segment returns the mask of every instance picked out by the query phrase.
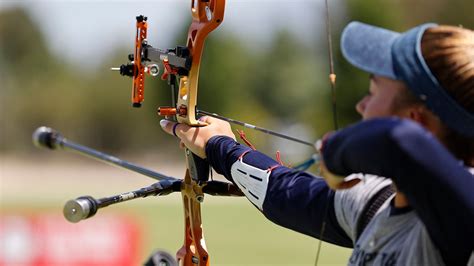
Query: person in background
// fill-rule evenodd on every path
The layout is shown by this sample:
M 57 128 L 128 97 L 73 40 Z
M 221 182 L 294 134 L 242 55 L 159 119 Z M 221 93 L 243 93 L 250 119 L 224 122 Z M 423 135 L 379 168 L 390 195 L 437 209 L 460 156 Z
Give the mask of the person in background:
M 269 157 L 237 142 L 228 123 L 209 117 L 201 118 L 209 125 L 197 128 L 164 120 L 160 123 L 164 130 L 179 137 L 184 145 L 200 157 L 207 159 L 214 169 L 238 186 L 252 203 L 270 220 L 282 226 L 341 246 L 354 248 L 348 265 L 466 265 L 469 261 L 474 264 L 474 121 L 474 31 L 458 27 L 424 24 L 400 33 L 358 22 L 352 22 L 342 31 L 341 46 L 345 58 L 356 67 L 370 73 L 369 93 L 358 102 L 356 108 L 363 120 L 346 128 L 326 135 L 320 150 L 323 160 L 324 179 L 280 165 Z M 324 235 L 320 233 L 325 223 Z

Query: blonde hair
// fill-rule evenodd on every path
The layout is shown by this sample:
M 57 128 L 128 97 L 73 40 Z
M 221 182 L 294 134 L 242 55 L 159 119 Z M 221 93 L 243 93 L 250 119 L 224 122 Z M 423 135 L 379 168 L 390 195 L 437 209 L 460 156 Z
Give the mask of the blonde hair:
M 421 44 L 422 53 L 425 60 L 430 69 L 444 89 L 465 109 L 469 112 L 474 113 L 474 31 L 458 27 L 448 26 L 439 26 L 427 29 L 423 36 Z
M 421 46 L 422 54 L 428 66 L 433 74 L 441 85 L 452 98 L 462 107 L 470 113 L 474 113 L 474 31 L 458 27 L 448 26 L 438 26 L 426 30 L 421 41 Z M 447 128 L 445 143 L 452 152 L 470 166 L 474 166 L 474 138 L 463 136 L 452 130 Z

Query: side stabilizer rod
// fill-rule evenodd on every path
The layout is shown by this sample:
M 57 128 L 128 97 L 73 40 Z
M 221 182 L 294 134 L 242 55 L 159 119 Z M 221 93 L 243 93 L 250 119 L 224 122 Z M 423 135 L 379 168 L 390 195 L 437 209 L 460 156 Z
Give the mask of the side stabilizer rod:
M 123 193 L 109 197 L 97 199 L 90 196 L 82 196 L 76 199 L 67 201 L 63 209 L 63 216 L 70 222 L 75 223 L 93 216 L 97 213 L 98 209 L 106 207 L 110 205 L 119 203 L 135 199 L 151 196 L 164 196 L 174 192 L 181 191 L 182 180 L 178 179 L 173 181 L 169 180 L 163 180 L 149 186 L 134 191 Z M 208 182 L 207 182 L 203 188 L 203 193 L 209 194 L 215 196 L 245 196 L 234 184 L 213 180 Z
M 180 191 L 181 184 L 181 180 L 176 180 L 172 181 L 168 180 L 163 180 L 152 185 L 134 191 L 123 193 L 109 197 L 97 199 L 90 196 L 82 196 L 74 200 L 69 200 L 65 205 L 63 209 L 63 216 L 70 222 L 75 223 L 93 216 L 97 213 L 98 209 L 106 207 L 110 205 L 135 199 L 150 196 L 158 196 L 167 195 L 173 192 Z

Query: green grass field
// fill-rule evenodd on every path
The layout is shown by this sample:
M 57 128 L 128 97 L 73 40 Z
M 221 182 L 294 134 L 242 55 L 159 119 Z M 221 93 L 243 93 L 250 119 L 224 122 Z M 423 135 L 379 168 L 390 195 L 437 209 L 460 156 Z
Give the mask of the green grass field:
M 207 196 L 202 208 L 203 227 L 212 265 L 314 265 L 318 242 L 317 240 L 278 226 L 267 220 L 256 208 L 243 198 L 223 198 Z M 103 212 L 124 210 L 130 211 L 135 215 L 141 217 L 145 230 L 150 233 L 145 240 L 144 258 L 156 248 L 165 249 L 173 254 L 182 245 L 183 233 L 182 208 L 179 197 L 171 196 L 171 198 L 145 199 L 148 204 L 141 204 L 137 203 L 125 204 L 118 208 L 111 207 Z M 318 265 L 346 265 L 350 254 L 351 250 L 323 243 Z

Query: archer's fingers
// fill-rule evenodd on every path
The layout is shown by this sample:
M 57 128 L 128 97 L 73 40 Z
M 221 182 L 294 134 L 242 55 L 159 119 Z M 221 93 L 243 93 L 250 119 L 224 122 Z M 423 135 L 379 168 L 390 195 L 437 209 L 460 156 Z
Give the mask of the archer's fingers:
M 206 123 L 208 125 L 215 123 L 217 122 L 215 121 L 221 121 L 223 120 L 219 120 L 219 119 L 208 116 L 201 116 L 199 119 L 199 121 Z

